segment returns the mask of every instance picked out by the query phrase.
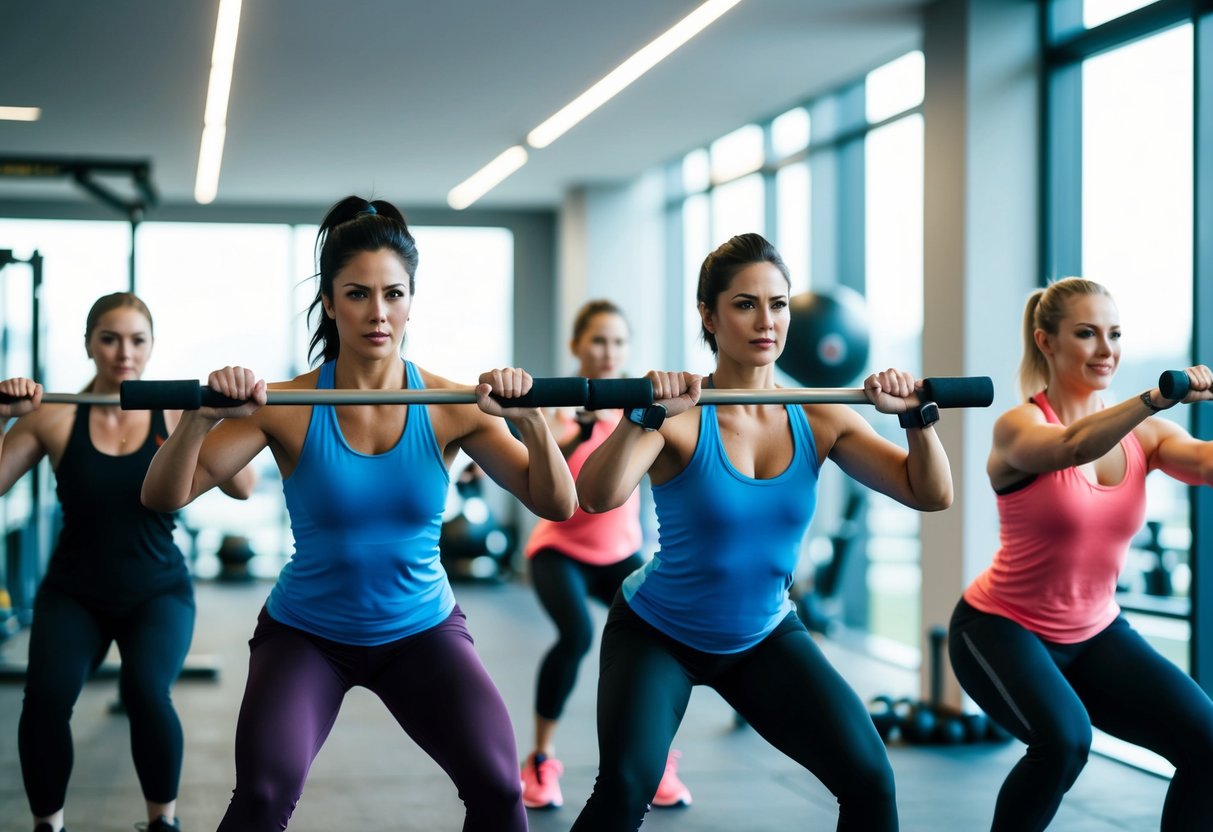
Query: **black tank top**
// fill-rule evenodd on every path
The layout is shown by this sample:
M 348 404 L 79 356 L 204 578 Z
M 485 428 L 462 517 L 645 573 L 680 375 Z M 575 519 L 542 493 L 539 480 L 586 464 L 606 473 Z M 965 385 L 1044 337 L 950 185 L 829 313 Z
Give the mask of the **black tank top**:
M 56 470 L 56 491 L 63 511 L 63 526 L 49 564 L 45 580 L 57 588 L 111 608 L 124 607 L 188 581 L 189 575 L 182 553 L 172 540 L 173 515 L 150 511 L 139 501 L 142 483 L 153 456 L 168 434 L 163 411 L 152 411 L 151 429 L 143 445 L 134 453 L 117 457 L 103 454 L 94 447 L 89 432 L 89 405 L 78 405 L 68 444 Z

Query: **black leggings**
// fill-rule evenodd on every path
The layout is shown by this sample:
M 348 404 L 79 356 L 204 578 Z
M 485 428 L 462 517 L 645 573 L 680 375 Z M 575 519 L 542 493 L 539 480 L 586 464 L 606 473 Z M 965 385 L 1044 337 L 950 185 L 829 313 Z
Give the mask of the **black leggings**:
M 192 585 L 186 582 L 119 612 L 97 611 L 73 596 L 43 584 L 36 598 L 30 635 L 28 665 L 23 706 L 18 726 L 18 745 L 24 783 L 33 816 L 49 816 L 63 808 L 73 757 L 70 717 L 85 682 L 104 657 L 112 641 L 117 643 L 121 655 L 120 694 L 129 717 L 133 761 L 146 801 L 164 804 L 176 800 L 183 755 L 183 732 L 171 700 L 171 688 L 184 663 L 193 633 L 195 610 Z
M 557 627 L 558 637 L 541 662 L 538 675 L 535 710 L 540 717 L 550 720 L 558 720 L 577 679 L 580 663 L 592 646 L 594 629 L 587 600 L 590 596 L 609 606 L 624 579 L 645 563 L 638 553 L 619 562 L 605 565 L 592 565 L 574 559 L 554 549 L 546 548 L 536 553 L 531 560 L 531 577 L 537 595 L 543 607 Z
M 1213 702 L 1190 677 L 1158 653 L 1120 617 L 1093 638 L 1073 645 L 1048 642 L 1007 618 L 979 611 L 961 599 L 952 617 L 949 639 L 950 661 L 963 688 L 990 716 L 1029 747 L 1008 776 L 997 798 L 992 830 L 1045 830 L 1087 760 L 1094 727 L 1160 754 L 1177 767 L 1162 810 L 1161 830 L 1213 830 Z
M 618 832 L 638 829 L 664 772 L 668 749 L 685 711 L 693 686 L 703 683 L 715 689 L 768 742 L 813 773 L 839 800 L 838 830 L 853 832 L 890 832 L 898 828 L 893 774 L 885 748 L 862 701 L 830 664 L 793 612 L 757 646 L 736 654 L 712 654 L 694 650 L 656 630 L 632 611 L 620 594 L 613 603 L 603 635 L 598 701 L 599 772 L 592 795 L 573 827 L 574 832 Z

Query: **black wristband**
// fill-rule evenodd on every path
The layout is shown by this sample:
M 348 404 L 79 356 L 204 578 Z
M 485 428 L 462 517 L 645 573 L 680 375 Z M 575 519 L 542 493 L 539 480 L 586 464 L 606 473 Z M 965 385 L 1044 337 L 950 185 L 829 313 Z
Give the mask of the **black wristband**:
M 1169 408 L 1155 405 L 1151 399 L 1150 390 L 1145 390 L 1140 396 L 1141 401 L 1154 413 L 1158 413 Z
M 646 431 L 652 431 L 661 427 L 666 416 L 666 408 L 657 402 L 646 407 L 638 407 L 625 410 L 625 419 L 641 427 Z
M 899 424 L 904 429 L 921 429 L 938 422 L 940 417 L 938 405 L 932 401 L 928 401 L 914 408 L 898 414 Z

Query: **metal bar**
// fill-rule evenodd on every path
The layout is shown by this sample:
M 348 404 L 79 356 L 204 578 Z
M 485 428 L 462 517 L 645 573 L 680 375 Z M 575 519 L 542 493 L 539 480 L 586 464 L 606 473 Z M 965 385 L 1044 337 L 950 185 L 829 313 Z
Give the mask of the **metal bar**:
M 72 177 L 74 182 L 80 187 L 103 203 L 120 212 L 127 214 L 132 210 L 132 203 L 123 199 L 100 183 L 91 179 L 86 171 L 76 171 Z
M 312 389 L 267 391 L 267 405 L 376 405 L 399 404 L 463 404 L 476 402 L 474 388 L 458 388 L 408 390 Z M 67 393 L 46 393 L 42 398 L 42 403 L 63 404 L 84 404 L 102 406 L 120 406 L 121 400 L 119 394 Z
M 82 404 L 104 406 L 108 405 L 117 406 L 121 403 L 118 394 L 66 393 L 45 393 L 42 398 L 42 404 Z
M 513 407 L 583 407 L 590 409 L 645 407 L 653 401 L 653 390 L 647 379 L 588 380 L 582 377 L 536 378 L 533 388 L 523 397 L 499 401 Z M 120 406 L 130 409 L 189 409 L 201 406 L 234 407 L 243 403 L 227 398 L 193 380 L 123 381 L 121 394 L 46 393 L 42 400 L 49 403 L 83 403 Z M 412 389 L 268 389 L 267 405 L 314 405 L 473 404 L 478 400 L 473 385 L 448 388 Z M 870 404 L 863 388 L 708 388 L 700 390 L 699 404 L 712 405 L 803 404 Z M 923 378 L 921 395 L 943 407 L 989 407 L 993 398 L 993 385 L 988 377 Z M 12 402 L 13 397 L 0 393 L 0 402 Z
M 0 176 L 29 177 L 46 177 L 69 176 L 79 171 L 96 171 L 115 174 L 125 173 L 137 177 L 146 177 L 151 169 L 147 160 L 91 157 L 69 157 L 14 155 L 1 155 L 0 160 Z
M 871 404 L 862 388 L 777 388 L 773 389 L 706 389 L 701 392 L 699 404 L 710 405 L 743 404 L 755 405 L 762 404 Z
M 267 390 L 267 406 L 334 405 L 449 404 L 474 404 L 476 400 L 475 389 L 471 387 L 458 388 L 402 390 L 325 389 Z M 832 388 L 716 389 L 701 390 L 699 404 L 712 405 L 745 404 L 870 404 L 862 388 Z M 46 393 L 42 399 L 42 403 L 61 404 L 85 404 L 103 406 L 120 406 L 119 394 L 69 393 Z
M 125 214 L 134 222 L 141 219 L 146 208 L 157 204 L 158 197 L 151 179 L 150 163 L 146 160 L 112 159 L 0 155 L 0 177 L 31 178 L 48 178 L 69 177 L 81 188 L 104 204 Z M 138 196 L 127 199 L 93 178 L 97 174 L 104 175 L 127 174 Z
M 335 405 L 418 404 L 474 404 L 476 400 L 475 388 L 458 388 L 403 390 L 367 390 L 353 389 L 305 390 L 267 390 L 267 405 L 308 405 L 312 404 Z

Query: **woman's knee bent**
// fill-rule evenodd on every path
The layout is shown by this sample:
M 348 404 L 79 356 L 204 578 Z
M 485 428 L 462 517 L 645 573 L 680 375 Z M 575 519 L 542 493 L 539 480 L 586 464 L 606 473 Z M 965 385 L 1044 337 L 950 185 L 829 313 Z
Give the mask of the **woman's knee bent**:
M 848 771 L 837 781 L 841 784 L 836 789 L 835 794 L 840 804 L 845 806 L 849 803 L 881 803 L 894 804 L 896 799 L 896 789 L 894 773 L 887 756 L 883 754 L 865 760 Z
M 1030 732 L 1030 739 L 1025 757 L 1035 764 L 1051 769 L 1057 778 L 1068 785 L 1074 782 L 1087 763 L 1092 741 L 1092 730 L 1089 722 L 1077 723 L 1072 722 Z
M 228 811 L 219 827 L 219 832 L 235 831 L 248 832 L 255 830 L 278 830 L 286 827 L 299 798 L 299 790 L 287 788 L 266 781 L 246 787 L 236 786 Z

